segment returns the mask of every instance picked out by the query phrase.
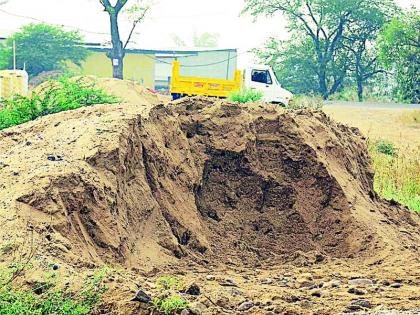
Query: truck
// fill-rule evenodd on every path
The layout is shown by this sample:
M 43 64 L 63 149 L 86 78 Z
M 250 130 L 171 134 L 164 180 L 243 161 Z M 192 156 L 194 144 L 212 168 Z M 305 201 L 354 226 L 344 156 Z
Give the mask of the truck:
M 197 96 L 197 95 L 223 98 L 227 98 L 231 93 L 246 89 L 249 89 L 262 92 L 263 96 L 262 101 L 277 104 L 288 105 L 294 95 L 282 87 L 276 77 L 272 68 L 267 65 L 252 65 L 247 67 L 242 71 L 237 69 L 234 74 L 233 80 L 225 79 L 207 78 L 201 77 L 181 76 L 180 71 L 181 65 L 179 61 L 175 60 L 172 65 L 172 73 L 170 85 L 170 92 L 174 100 L 178 99 L 185 96 Z

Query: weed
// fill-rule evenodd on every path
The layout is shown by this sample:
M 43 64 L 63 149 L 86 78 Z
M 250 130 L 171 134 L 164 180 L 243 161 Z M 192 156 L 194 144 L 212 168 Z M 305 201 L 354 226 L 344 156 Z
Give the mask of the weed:
M 377 141 L 374 146 L 377 152 L 380 153 L 391 156 L 395 156 L 397 152 L 397 150 L 394 145 L 390 142 L 383 140 L 379 140 L 381 141 Z
M 12 99 L 3 101 L 4 105 L 0 112 L 0 130 L 36 119 L 38 117 L 60 112 L 98 104 L 114 103 L 119 102 L 117 98 L 96 87 L 94 83 L 89 83 L 82 78 L 76 80 L 64 77 L 57 81 L 50 81 L 44 88 L 37 92 L 30 97 L 17 96 Z
M 160 297 L 153 299 L 152 305 L 152 309 L 158 312 L 158 314 L 170 315 L 174 314 L 178 314 L 184 309 L 188 307 L 188 301 L 183 298 L 178 293 L 181 287 L 181 285 L 178 279 L 174 277 L 161 277 L 156 280 L 157 287 L 161 292 Z
M 66 315 L 84 315 L 91 314 L 94 308 L 99 302 L 102 295 L 107 288 L 101 284 L 105 274 L 102 269 L 90 278 L 86 279 L 82 290 L 77 294 L 69 292 L 64 292 L 56 287 L 54 283 L 48 281 L 42 284 L 42 289 L 39 285 L 31 290 L 25 290 L 16 288 L 12 283 L 0 283 L 0 315 L 15 315 L 19 314 L 32 315 L 51 315 L 55 314 Z M 14 270 L 1 270 L 6 274 L 12 274 Z
M 235 102 L 241 103 L 256 102 L 262 100 L 263 96 L 264 96 L 262 92 L 250 89 L 242 89 L 244 90 L 236 91 L 232 92 L 229 96 L 229 100 Z
M 411 209 L 416 211 L 420 211 L 420 161 L 419 159 L 420 153 L 419 149 L 407 148 L 403 150 L 395 150 L 394 146 L 380 146 L 378 150 L 378 144 L 370 144 L 369 150 L 373 163 L 375 174 L 374 187 L 376 192 L 382 197 L 389 200 L 395 200 L 407 206 Z
M 170 315 L 174 314 L 178 314 L 184 309 L 188 307 L 188 302 L 180 296 L 178 295 L 172 295 L 166 298 L 155 298 L 153 301 L 153 308 L 161 314 Z

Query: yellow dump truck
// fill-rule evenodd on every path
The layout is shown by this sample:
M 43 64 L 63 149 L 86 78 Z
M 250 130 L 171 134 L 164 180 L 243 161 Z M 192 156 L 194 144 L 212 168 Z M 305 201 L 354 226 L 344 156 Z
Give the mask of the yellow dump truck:
M 179 61 L 174 61 L 172 67 L 172 74 L 170 88 L 170 92 L 174 100 L 186 96 L 193 96 L 198 95 L 227 98 L 232 92 L 244 89 L 249 89 L 262 92 L 263 96 L 263 101 L 267 102 L 276 103 L 287 105 L 292 98 L 293 94 L 281 87 L 271 67 L 267 65 L 253 65 L 246 68 L 242 71 L 236 69 L 233 80 L 184 76 L 180 75 L 180 71 L 181 65 Z
M 28 92 L 28 73 L 23 70 L 0 70 L 0 99 L 7 99 L 12 97 L 16 95 L 21 95 L 25 96 Z

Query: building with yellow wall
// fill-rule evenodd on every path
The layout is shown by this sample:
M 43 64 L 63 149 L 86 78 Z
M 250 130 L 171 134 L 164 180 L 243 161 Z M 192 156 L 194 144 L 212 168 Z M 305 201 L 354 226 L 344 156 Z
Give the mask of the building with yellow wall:
M 150 88 L 154 88 L 155 82 L 155 55 L 152 51 L 140 50 L 127 50 L 124 60 L 124 79 L 136 81 L 145 86 Z M 87 58 L 81 65 L 77 72 L 82 75 L 94 75 L 100 77 L 112 77 L 112 67 L 111 60 L 106 55 L 108 49 L 102 48 L 88 48 L 91 50 L 91 54 Z

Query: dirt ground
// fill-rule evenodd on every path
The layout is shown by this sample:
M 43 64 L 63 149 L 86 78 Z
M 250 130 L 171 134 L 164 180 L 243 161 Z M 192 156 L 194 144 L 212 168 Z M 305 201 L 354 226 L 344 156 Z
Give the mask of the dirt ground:
M 167 105 L 167 100 L 129 82 L 105 80 L 100 83 L 105 89 L 121 96 L 126 101 L 116 105 L 102 105 L 53 115 L 0 132 L 0 240 L 20 249 L 0 258 L 0 264 L 11 263 L 19 253 L 34 252 L 32 267 L 21 280 L 30 286 L 53 266 L 59 266 L 60 277 L 68 288 L 78 288 L 81 278 L 104 265 L 111 266 L 114 271 L 105 279 L 109 289 L 97 314 L 150 314 L 147 304 L 129 301 L 140 288 L 152 297 L 160 295 L 154 281 L 161 276 L 177 277 L 187 289 L 193 284 L 200 289 L 183 295 L 191 302 L 184 314 L 332 314 L 394 310 L 418 313 L 420 277 L 419 242 L 420 215 L 397 204 L 380 200 L 373 190 L 373 174 L 366 148 L 366 139 L 358 130 L 334 122 L 321 112 L 300 111 L 290 112 L 273 105 L 240 105 L 204 98 L 185 99 Z

